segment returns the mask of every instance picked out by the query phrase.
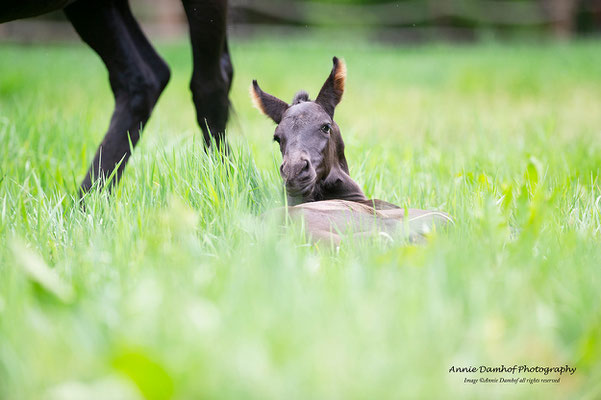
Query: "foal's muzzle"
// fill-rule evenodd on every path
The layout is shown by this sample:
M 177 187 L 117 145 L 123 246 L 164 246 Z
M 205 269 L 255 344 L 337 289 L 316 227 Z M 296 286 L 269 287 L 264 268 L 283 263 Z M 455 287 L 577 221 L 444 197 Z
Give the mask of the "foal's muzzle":
M 284 181 L 288 194 L 292 196 L 306 196 L 312 193 L 316 175 L 315 169 L 312 166 L 309 157 L 304 154 L 296 157 L 285 157 L 280 168 L 281 177 Z

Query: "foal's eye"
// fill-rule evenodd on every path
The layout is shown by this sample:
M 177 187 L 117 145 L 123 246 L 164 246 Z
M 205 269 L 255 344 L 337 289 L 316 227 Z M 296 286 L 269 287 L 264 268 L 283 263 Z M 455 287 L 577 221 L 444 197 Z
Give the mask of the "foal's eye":
M 329 134 L 331 130 L 331 128 L 330 124 L 325 124 L 321 127 L 321 131 L 327 134 Z
M 278 143 L 280 143 L 280 139 L 279 136 L 274 135 L 273 140 Z

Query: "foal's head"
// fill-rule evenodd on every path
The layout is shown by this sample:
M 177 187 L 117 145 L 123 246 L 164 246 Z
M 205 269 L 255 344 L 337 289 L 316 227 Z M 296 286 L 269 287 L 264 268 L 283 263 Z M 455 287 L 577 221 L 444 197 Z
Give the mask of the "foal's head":
M 294 96 L 291 105 L 261 90 L 255 79 L 250 90 L 253 101 L 258 109 L 273 120 L 277 125 L 273 139 L 279 143 L 283 161 L 279 168 L 286 187 L 289 203 L 294 204 L 311 201 L 330 199 L 366 200 L 359 186 L 350 177 L 344 153 L 344 145 L 338 125 L 333 120 L 335 108 L 342 98 L 346 75 L 346 67 L 342 61 L 334 57 L 332 70 L 315 100 L 310 100 L 307 92 L 301 90 Z

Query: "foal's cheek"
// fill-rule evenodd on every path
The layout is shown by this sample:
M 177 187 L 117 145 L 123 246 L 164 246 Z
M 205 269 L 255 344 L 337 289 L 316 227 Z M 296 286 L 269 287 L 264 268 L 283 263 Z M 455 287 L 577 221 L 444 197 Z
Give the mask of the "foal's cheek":
M 316 156 L 316 166 L 319 165 L 321 171 L 326 169 L 326 164 L 330 158 L 329 155 L 330 147 L 329 149 L 328 141 L 326 141 L 319 150 L 318 154 Z

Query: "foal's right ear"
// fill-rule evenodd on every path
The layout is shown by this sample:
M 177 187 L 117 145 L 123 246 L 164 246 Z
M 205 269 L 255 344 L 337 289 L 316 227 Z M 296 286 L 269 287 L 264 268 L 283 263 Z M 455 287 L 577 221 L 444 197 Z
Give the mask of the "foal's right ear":
M 260 110 L 264 114 L 271 118 L 276 124 L 280 123 L 283 113 L 288 109 L 289 105 L 283 101 L 261 90 L 256 80 L 253 80 L 250 90 L 251 98 L 256 108 Z

